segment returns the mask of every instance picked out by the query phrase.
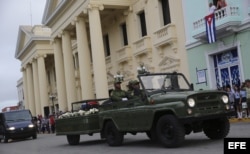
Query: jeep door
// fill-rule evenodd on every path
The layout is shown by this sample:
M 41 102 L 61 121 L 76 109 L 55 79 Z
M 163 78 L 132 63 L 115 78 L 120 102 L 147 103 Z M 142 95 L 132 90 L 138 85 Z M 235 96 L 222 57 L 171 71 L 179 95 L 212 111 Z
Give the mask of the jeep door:
M 134 106 L 130 108 L 129 114 L 130 120 L 130 125 L 132 130 L 136 131 L 140 131 L 149 130 L 151 127 L 153 116 L 153 111 L 150 107 L 150 106 L 144 104 L 146 103 L 139 99 L 135 100 L 134 101 Z
M 134 105 L 133 101 L 129 100 L 128 101 L 116 102 L 113 105 L 112 103 L 112 107 L 113 109 L 108 112 L 106 112 L 113 120 L 115 124 L 120 131 L 126 131 L 131 128 L 131 120 L 132 118 L 130 114 L 131 110 L 131 109 Z

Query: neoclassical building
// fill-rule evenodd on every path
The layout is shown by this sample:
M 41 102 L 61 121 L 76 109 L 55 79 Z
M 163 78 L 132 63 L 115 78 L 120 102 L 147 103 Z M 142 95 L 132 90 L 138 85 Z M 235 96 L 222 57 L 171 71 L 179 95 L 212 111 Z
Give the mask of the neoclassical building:
M 21 61 L 21 70 L 23 74 L 22 80 L 23 84 L 22 89 L 23 87 L 24 104 L 25 108 L 30 109 L 33 115 L 39 114 L 48 115 L 52 110 L 52 106 L 50 102 L 49 97 L 53 92 L 56 92 L 56 89 L 53 89 L 56 87 L 55 83 L 50 80 L 55 80 L 54 70 L 55 69 L 54 64 L 53 47 L 50 43 L 50 36 L 51 32 L 50 28 L 42 26 L 20 26 L 17 41 L 15 57 Z
M 47 0 L 42 21 L 43 26 L 20 26 L 16 52 L 16 58 L 20 60 L 22 64 L 21 69 L 23 73 L 24 92 L 25 100 L 25 107 L 30 109 L 33 114 L 40 114 L 47 115 L 52 112 L 60 110 L 63 111 L 71 110 L 71 103 L 79 100 L 97 98 L 104 98 L 109 97 L 109 92 L 113 87 L 113 77 L 118 71 L 125 76 L 122 85 L 124 89 L 129 80 L 137 78 L 137 67 L 143 63 L 150 72 L 171 72 L 175 71 L 184 73 L 189 78 L 188 67 L 185 46 L 185 34 L 182 4 L 182 0 Z

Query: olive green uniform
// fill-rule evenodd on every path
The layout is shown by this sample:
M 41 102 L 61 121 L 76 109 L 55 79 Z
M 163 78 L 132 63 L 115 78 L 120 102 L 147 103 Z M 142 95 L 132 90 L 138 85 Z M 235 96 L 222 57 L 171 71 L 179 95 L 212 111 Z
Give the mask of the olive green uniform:
M 120 90 L 116 89 L 117 90 L 113 90 L 111 93 L 111 100 L 114 101 L 123 101 L 128 100 L 128 95 L 126 91 L 122 90 Z

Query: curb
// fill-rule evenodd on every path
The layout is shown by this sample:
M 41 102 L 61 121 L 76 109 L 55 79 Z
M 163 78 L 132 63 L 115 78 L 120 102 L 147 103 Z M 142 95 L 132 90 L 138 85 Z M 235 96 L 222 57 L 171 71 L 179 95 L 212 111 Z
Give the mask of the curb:
M 240 118 L 242 119 L 235 118 L 231 118 L 229 119 L 230 123 L 243 122 L 250 122 L 250 118 Z

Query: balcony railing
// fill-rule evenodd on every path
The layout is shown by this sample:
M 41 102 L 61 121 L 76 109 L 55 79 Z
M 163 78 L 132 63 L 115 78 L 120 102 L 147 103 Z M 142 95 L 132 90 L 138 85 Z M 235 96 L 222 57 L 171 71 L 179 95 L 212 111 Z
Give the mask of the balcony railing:
M 116 58 L 118 63 L 122 63 L 128 61 L 132 58 L 131 51 L 131 47 L 130 46 L 126 46 L 122 48 L 117 51 L 116 52 L 116 57 L 118 58 Z
M 143 54 L 147 54 L 148 52 L 152 50 L 151 44 L 151 40 L 150 37 L 146 36 L 143 37 L 135 42 L 134 43 L 135 47 L 134 56 L 139 56 Z
M 223 35 L 224 34 L 230 34 L 230 32 L 229 30 L 237 28 L 237 26 L 241 23 L 241 19 L 239 7 L 235 6 L 228 6 L 214 12 L 215 16 L 215 22 L 217 38 Z M 204 17 L 198 20 L 193 23 L 193 29 L 192 36 L 196 39 L 206 39 L 206 30 L 205 19 L 205 15 Z
M 170 24 L 168 25 L 167 25 L 163 27 L 154 33 L 155 35 L 154 45 L 157 47 L 163 46 L 167 44 L 171 44 L 172 42 L 177 40 L 176 30 L 176 26 L 174 24 Z

